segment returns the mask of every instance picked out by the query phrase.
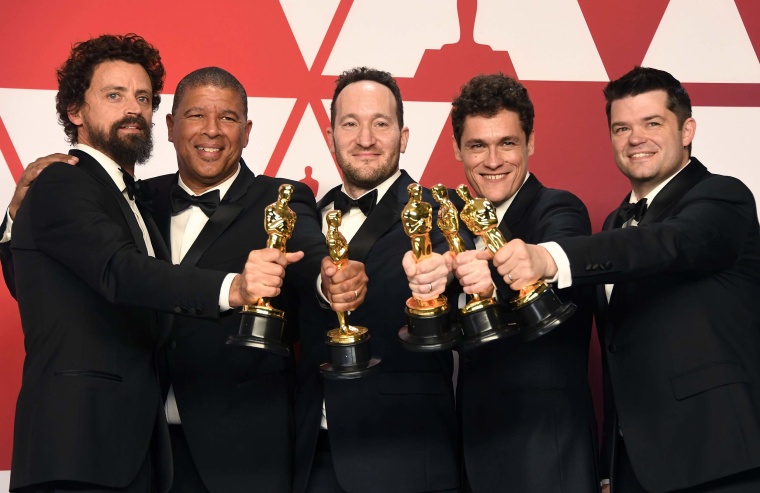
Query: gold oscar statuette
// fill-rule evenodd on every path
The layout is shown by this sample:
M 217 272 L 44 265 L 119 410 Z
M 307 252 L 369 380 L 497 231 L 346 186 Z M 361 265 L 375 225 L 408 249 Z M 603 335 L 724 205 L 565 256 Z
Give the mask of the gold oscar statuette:
M 290 355 L 290 345 L 284 339 L 284 326 L 286 321 L 282 310 L 272 307 L 269 298 L 263 296 L 253 305 L 245 305 L 242 309 L 242 316 L 238 335 L 228 337 L 227 344 L 252 347 L 266 350 L 281 355 Z M 285 254 L 287 241 L 292 235 L 296 221 L 296 214 L 288 205 L 293 193 L 293 186 L 289 184 L 282 184 L 278 190 L 278 199 L 265 208 L 264 219 L 264 229 L 268 235 L 267 248 L 276 248 Z
M 475 293 L 469 297 L 468 301 L 464 307 L 460 309 L 460 321 L 462 326 L 463 338 L 459 343 L 459 348 L 466 350 L 500 338 L 517 334 L 516 326 L 506 320 L 501 306 L 494 298 L 482 293 Z M 455 205 L 450 200 L 445 186 L 438 184 L 431 189 L 434 198 L 439 204 L 438 220 L 437 225 L 447 240 L 450 251 L 454 256 L 465 251 L 464 242 L 459 234 L 459 225 L 458 212 Z
M 520 333 L 525 340 L 532 340 L 549 332 L 572 316 L 576 308 L 572 303 L 562 303 L 546 282 L 540 280 L 534 283 L 521 288 L 516 298 L 510 301 L 510 306 L 517 316 Z M 508 242 L 498 228 L 498 220 L 495 207 L 487 198 L 473 198 L 467 185 L 458 185 L 457 193 L 465 203 L 460 215 L 461 219 L 472 233 L 481 237 L 492 256 Z
M 405 348 L 415 351 L 437 351 L 453 347 L 461 336 L 461 332 L 451 325 L 447 300 L 444 295 L 440 295 L 436 298 L 431 300 L 421 300 L 412 296 L 406 302 L 405 310 L 408 324 L 399 330 L 399 336 Z M 416 263 L 432 256 L 432 242 L 430 236 L 433 226 L 433 207 L 422 199 L 422 188 L 419 184 L 413 183 L 408 186 L 409 201 L 401 213 L 401 221 L 406 234 L 411 240 L 411 249 Z
M 369 346 L 370 333 L 366 327 L 353 326 L 348 323 L 348 314 L 343 311 L 336 311 L 339 327 L 327 332 L 327 344 L 330 348 L 331 362 L 320 364 L 320 370 L 325 378 L 334 379 L 350 379 L 362 377 L 372 373 L 380 362 L 379 358 L 372 358 Z M 326 216 L 327 227 L 326 242 L 331 260 L 338 270 L 345 267 L 349 259 L 349 245 L 345 238 L 339 230 L 342 219 L 342 213 L 338 210 L 330 210 Z

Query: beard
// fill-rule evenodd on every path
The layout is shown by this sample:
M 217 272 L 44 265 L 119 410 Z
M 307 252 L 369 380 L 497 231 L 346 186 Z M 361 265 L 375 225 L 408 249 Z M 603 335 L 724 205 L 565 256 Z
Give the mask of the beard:
M 361 161 L 352 161 L 349 156 L 350 152 L 345 153 L 339 152 L 335 153 L 336 160 L 343 175 L 343 180 L 350 185 L 361 190 L 372 190 L 382 183 L 391 176 L 399 169 L 400 147 L 396 147 L 392 153 L 388 155 L 385 161 L 381 163 L 376 167 L 371 167 L 362 163 Z
M 91 128 L 89 134 L 92 146 L 113 159 L 117 164 L 129 166 L 136 164 L 143 164 L 150 158 L 153 146 L 151 129 L 144 118 L 139 116 L 128 117 L 114 123 L 108 132 L 103 131 L 99 128 Z M 129 124 L 138 126 L 140 133 L 127 135 L 123 137 L 119 135 L 119 128 Z

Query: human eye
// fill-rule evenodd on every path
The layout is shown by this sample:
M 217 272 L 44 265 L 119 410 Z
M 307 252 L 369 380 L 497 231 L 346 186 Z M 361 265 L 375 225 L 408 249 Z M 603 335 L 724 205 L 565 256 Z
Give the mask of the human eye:
M 139 102 L 142 104 L 150 104 L 151 102 L 151 97 L 146 95 L 141 95 L 137 97 L 138 102 Z
M 117 92 L 109 92 L 111 93 L 107 93 L 106 96 L 107 99 L 112 101 L 116 101 L 120 98 L 120 94 Z
M 612 132 L 615 135 L 619 135 L 627 131 L 628 131 L 629 128 L 625 126 L 615 126 L 617 127 L 613 127 Z

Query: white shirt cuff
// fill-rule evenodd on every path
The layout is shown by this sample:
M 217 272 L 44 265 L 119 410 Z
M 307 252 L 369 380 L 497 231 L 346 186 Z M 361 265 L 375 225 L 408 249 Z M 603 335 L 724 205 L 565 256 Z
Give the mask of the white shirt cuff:
M 231 285 L 234 279 L 237 274 L 233 273 L 229 273 L 225 278 L 223 282 L 220 290 L 219 301 L 220 313 L 231 309 L 229 301 L 229 294 Z
M 545 279 L 545 281 L 555 283 L 558 289 L 562 289 L 572 286 L 572 278 L 569 259 L 563 249 L 555 242 L 539 243 L 539 245 L 545 248 L 549 253 L 551 255 L 557 266 L 557 273 L 552 279 Z
M 2 234 L 2 236 L 0 239 L 0 243 L 5 243 L 11 241 L 11 234 L 13 221 L 10 217 L 9 213 L 9 209 L 7 209 L 6 214 L 6 227 Z
M 318 274 L 316 281 L 316 290 L 318 294 L 318 295 L 328 306 L 332 306 L 331 302 L 330 302 L 324 294 L 321 288 L 321 274 Z

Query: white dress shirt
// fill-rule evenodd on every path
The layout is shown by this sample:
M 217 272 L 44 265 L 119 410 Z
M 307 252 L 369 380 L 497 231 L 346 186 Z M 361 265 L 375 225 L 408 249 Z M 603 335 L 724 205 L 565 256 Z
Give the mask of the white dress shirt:
M 172 214 L 171 223 L 170 238 L 172 263 L 176 265 L 180 263 L 210 218 L 196 205 L 192 205 L 177 214 Z M 168 423 L 177 425 L 182 424 L 172 384 L 169 391 L 165 405 L 165 410 Z M 240 171 L 240 165 L 238 165 L 237 171 L 225 181 L 207 191 L 219 190 L 220 200 L 226 195 Z M 192 196 L 197 195 L 178 176 L 178 185 Z M 227 293 L 230 287 L 227 286 Z
M 354 207 L 342 216 L 340 231 L 349 243 L 367 218 L 358 207 Z M 375 188 L 377 194 L 376 205 L 380 201 L 387 192 L 392 184 L 402 175 L 399 169 L 398 171 Z M 333 209 L 333 201 L 324 207 L 321 211 L 322 219 L 322 230 L 323 234 L 327 234 L 327 223 L 325 219 L 327 213 Z M 327 421 L 325 403 L 323 398 L 321 428 L 326 430 L 328 428 Z M 323 295 L 319 285 L 317 285 L 317 291 L 324 300 L 327 301 Z M 341 186 L 341 191 L 345 192 L 345 186 Z M 370 190 L 364 194 L 372 192 Z

